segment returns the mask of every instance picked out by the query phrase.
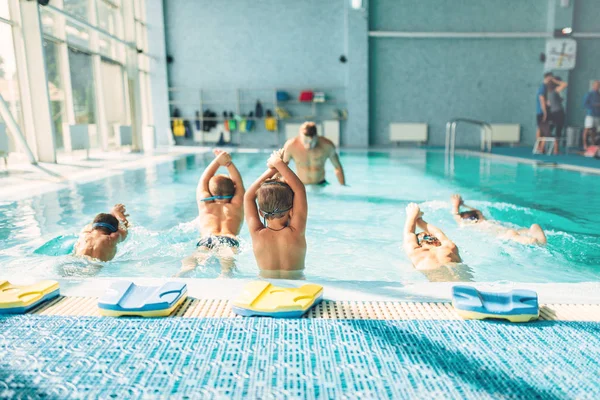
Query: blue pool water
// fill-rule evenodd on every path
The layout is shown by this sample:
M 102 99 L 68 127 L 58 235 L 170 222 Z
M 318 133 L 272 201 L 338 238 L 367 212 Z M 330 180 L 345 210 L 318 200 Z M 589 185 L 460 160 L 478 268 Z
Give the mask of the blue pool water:
M 600 241 L 598 231 L 600 220 L 600 177 L 575 172 L 481 159 L 474 156 L 456 156 L 454 174 L 447 174 L 443 152 L 414 150 L 409 152 L 376 153 L 354 152 L 341 154 L 350 187 L 342 187 L 334 183 L 324 188 L 309 188 L 308 251 L 306 265 L 306 277 L 339 282 L 359 281 L 426 282 L 427 278 L 412 267 L 401 246 L 405 207 L 410 201 L 419 203 L 428 221 L 441 227 L 459 247 L 466 265 L 452 279 L 484 281 L 553 282 L 599 281 L 600 275 Z M 5 278 L 21 276 L 44 278 L 98 276 L 111 277 L 126 276 L 170 277 L 179 271 L 180 260 L 193 251 L 199 235 L 195 221 L 197 214 L 195 191 L 197 180 L 213 155 L 187 155 L 173 161 L 145 167 L 91 182 L 70 185 L 66 188 L 17 201 L 0 201 L 0 271 Z M 98 213 L 109 210 L 112 204 L 125 203 L 131 216 L 132 228 L 128 240 L 120 246 L 117 258 L 100 266 L 69 256 L 52 257 L 32 253 L 35 249 L 56 236 L 76 233 Z M 449 211 L 449 196 L 456 192 L 461 193 L 468 203 L 482 209 L 485 214 L 511 225 L 527 226 L 538 222 L 547 231 L 549 243 L 546 247 L 533 247 L 504 242 L 488 234 L 457 227 Z M 266 153 L 239 153 L 233 155 L 247 186 L 265 170 Z M 246 225 L 241 232 L 242 251 L 238 258 L 238 277 L 255 277 L 257 272 Z M 193 277 L 216 278 L 219 274 L 218 264 L 214 259 L 202 270 L 197 270 Z M 333 171 L 328 165 L 328 178 L 334 179 Z M 445 274 L 436 279 L 448 279 Z

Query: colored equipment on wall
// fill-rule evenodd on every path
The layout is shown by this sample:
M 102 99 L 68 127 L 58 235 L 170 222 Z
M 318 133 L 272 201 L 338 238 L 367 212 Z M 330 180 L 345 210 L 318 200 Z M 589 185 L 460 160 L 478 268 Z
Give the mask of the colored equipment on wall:
M 277 91 L 276 94 L 277 101 L 284 102 L 284 101 L 288 101 L 290 98 L 289 94 L 287 92 L 283 91 Z
M 24 313 L 42 303 L 60 295 L 59 285 L 58 281 L 46 280 L 29 285 L 14 285 L 7 281 L 0 281 L 0 314 L 19 314 Z
M 186 131 L 183 119 L 177 118 L 175 120 L 174 118 L 172 125 L 173 135 L 177 137 L 184 137 L 186 132 Z
M 98 301 L 98 306 L 102 315 L 115 317 L 124 316 L 159 317 L 164 317 L 169 315 L 187 299 L 187 284 L 179 282 L 168 282 L 160 286 L 139 286 L 130 281 L 117 281 L 112 283 L 110 287 Z
M 315 92 L 314 95 L 313 102 L 320 103 L 324 103 L 326 99 L 325 94 L 324 92 Z
M 302 91 L 299 96 L 299 101 L 302 102 L 309 102 L 313 101 L 314 94 L 313 91 Z
M 537 294 L 535 291 L 519 289 L 501 293 L 480 291 L 471 286 L 463 285 L 457 285 L 452 288 L 452 303 L 456 311 L 462 318 L 469 319 L 485 319 L 489 318 L 498 319 L 503 319 L 513 322 L 527 322 L 539 318 L 539 307 Z
M 263 117 L 263 107 L 260 101 L 258 100 L 257 100 L 255 108 L 255 117 L 259 119 Z
M 323 293 L 323 287 L 315 284 L 306 284 L 297 288 L 291 288 L 277 287 L 266 281 L 254 281 L 247 284 L 240 295 L 232 302 L 232 309 L 236 314 L 248 317 L 253 316 L 262 316 L 278 318 L 298 318 L 305 314 L 308 310 L 322 301 Z
M 291 116 L 289 112 L 285 109 L 281 107 L 276 107 L 275 111 L 279 119 L 284 119 L 291 118 Z

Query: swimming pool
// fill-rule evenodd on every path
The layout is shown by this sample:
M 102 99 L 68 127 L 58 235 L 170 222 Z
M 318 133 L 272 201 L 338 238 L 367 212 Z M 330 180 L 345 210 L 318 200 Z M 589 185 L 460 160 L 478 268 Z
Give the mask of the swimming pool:
M 447 174 L 443 152 L 413 150 L 387 152 L 344 152 L 341 157 L 350 187 L 341 187 L 334 182 L 325 188 L 308 188 L 309 220 L 307 232 L 308 248 L 306 267 L 307 277 L 332 282 L 357 281 L 426 282 L 427 278 L 413 268 L 401 248 L 402 232 L 405 216 L 404 208 L 410 201 L 419 203 L 428 221 L 441 227 L 459 247 L 466 266 L 458 278 L 483 282 L 509 281 L 520 282 L 576 282 L 600 280 L 600 242 L 597 228 L 600 223 L 600 177 L 575 172 L 499 161 L 474 156 L 456 155 L 454 174 Z M 195 190 L 198 178 L 212 158 L 212 154 L 183 156 L 171 162 L 150 165 L 98 180 L 70 185 L 66 188 L 14 201 L 0 201 L 0 270 L 5 278 L 17 277 L 48 278 L 99 276 L 104 277 L 170 277 L 178 272 L 181 259 L 193 252 L 197 239 Z M 132 228 L 128 240 L 120 246 L 117 258 L 100 268 L 70 256 L 55 257 L 34 255 L 32 251 L 55 236 L 76 233 L 99 212 L 105 211 L 118 201 L 126 204 L 131 215 Z M 484 233 L 457 227 L 450 213 L 449 195 L 460 192 L 469 204 L 481 208 L 485 214 L 509 224 L 525 226 L 538 222 L 547 231 L 549 244 L 545 247 L 533 247 L 504 242 Z M 233 156 L 247 186 L 264 171 L 267 153 L 239 152 Z M 246 225 L 241 232 L 242 251 L 238 258 L 238 277 L 249 278 L 256 276 L 257 272 Z M 220 272 L 215 259 L 202 270 L 197 270 L 192 277 L 215 278 Z M 328 179 L 334 179 L 332 168 L 328 166 Z

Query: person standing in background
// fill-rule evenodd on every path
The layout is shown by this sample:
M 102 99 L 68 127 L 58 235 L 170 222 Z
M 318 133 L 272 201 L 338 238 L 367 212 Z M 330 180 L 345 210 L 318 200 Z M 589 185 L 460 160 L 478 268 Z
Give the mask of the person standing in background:
M 537 125 L 536 138 L 544 137 L 549 135 L 549 125 L 547 105 L 547 99 L 548 85 L 553 78 L 552 73 L 548 72 L 544 74 L 544 80 L 542 84 L 539 88 L 537 92 L 536 101 L 536 115 Z M 539 144 L 538 152 L 543 153 L 544 142 Z
M 587 93 L 584 99 L 584 107 L 586 110 L 586 114 L 583 135 L 583 147 L 585 151 L 590 145 L 588 142 L 588 137 L 591 136 L 591 145 L 596 145 L 596 134 L 599 127 L 600 129 L 600 81 L 597 80 L 593 82 L 591 91 Z
M 559 152 L 560 141 L 565 123 L 565 113 L 563 105 L 563 99 L 560 94 L 568 85 L 567 83 L 562 81 L 560 77 L 552 77 L 552 78 L 548 85 L 547 96 L 549 112 L 548 116 L 549 120 L 554 127 L 556 140 L 554 148 L 554 153 L 556 156 Z

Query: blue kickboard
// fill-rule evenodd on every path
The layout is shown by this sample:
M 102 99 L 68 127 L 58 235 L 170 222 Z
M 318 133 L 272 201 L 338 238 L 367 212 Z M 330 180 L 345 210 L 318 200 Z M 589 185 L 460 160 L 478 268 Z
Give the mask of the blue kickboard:
M 115 311 L 134 311 L 138 312 L 149 311 L 164 310 L 169 308 L 175 304 L 179 299 L 187 293 L 187 284 L 179 282 L 168 282 L 160 286 L 139 286 L 130 281 L 118 281 L 113 283 L 103 296 L 99 299 L 98 308 Z
M 22 314 L 36 307 L 42 303 L 52 299 L 60 295 L 60 289 L 58 289 L 45 295 L 39 300 L 27 306 L 23 307 L 4 308 L 0 308 L 0 314 Z
M 287 318 L 300 318 L 311 309 L 317 305 L 322 301 L 323 297 L 321 294 L 308 309 L 304 310 L 291 311 L 271 312 L 263 312 L 240 307 L 232 306 L 232 311 L 237 314 L 246 317 L 250 317 L 254 316 L 259 317 Z
M 50 240 L 32 252 L 35 254 L 51 256 L 64 256 L 74 254 L 75 246 L 80 236 L 74 235 L 61 235 Z
M 473 287 L 464 285 L 457 285 L 452 288 L 452 295 L 454 307 L 460 310 L 485 314 L 504 316 L 537 314 L 539 310 L 538 298 L 536 292 L 531 290 L 519 289 L 501 293 L 480 291 Z

